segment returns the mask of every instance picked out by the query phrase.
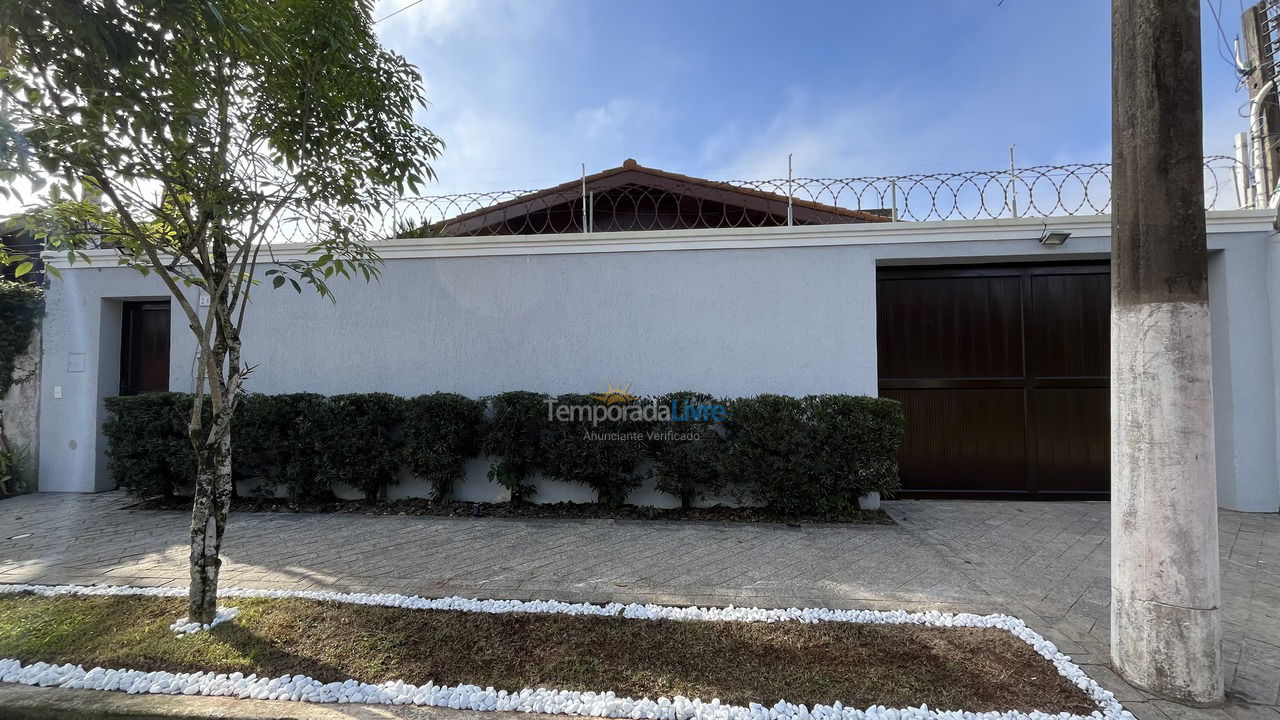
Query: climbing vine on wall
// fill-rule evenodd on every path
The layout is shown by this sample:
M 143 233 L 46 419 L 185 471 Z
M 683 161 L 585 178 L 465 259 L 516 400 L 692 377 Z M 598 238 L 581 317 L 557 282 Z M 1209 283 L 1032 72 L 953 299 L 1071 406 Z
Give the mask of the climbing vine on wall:
M 43 290 L 38 286 L 27 283 L 0 280 L 0 397 L 4 397 L 13 385 L 25 379 L 15 376 L 17 359 L 27 350 L 44 309 Z

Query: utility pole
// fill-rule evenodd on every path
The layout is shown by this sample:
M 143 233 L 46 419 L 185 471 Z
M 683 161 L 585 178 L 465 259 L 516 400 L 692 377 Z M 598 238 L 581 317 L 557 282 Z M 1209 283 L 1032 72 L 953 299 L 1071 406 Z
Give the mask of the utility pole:
M 1242 13 L 1241 22 L 1244 51 L 1244 81 L 1249 97 L 1249 136 L 1253 149 L 1249 161 L 1252 167 L 1256 202 L 1259 207 L 1268 207 L 1280 174 L 1280 143 L 1276 142 L 1276 133 L 1280 133 L 1280 104 L 1277 100 L 1275 66 L 1277 46 L 1276 37 L 1279 1 L 1275 0 L 1262 0 Z
M 1219 617 L 1220 593 L 1203 176 L 1200 14 L 1198 0 L 1112 0 L 1113 120 L 1111 453 L 1112 659 L 1116 670 L 1132 684 L 1167 698 L 1211 704 L 1223 700 Z

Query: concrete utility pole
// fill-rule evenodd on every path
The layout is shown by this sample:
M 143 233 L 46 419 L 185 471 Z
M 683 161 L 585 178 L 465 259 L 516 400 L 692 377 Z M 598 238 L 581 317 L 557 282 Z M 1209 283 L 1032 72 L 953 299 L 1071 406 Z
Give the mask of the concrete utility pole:
M 1200 17 L 1198 0 L 1113 0 L 1113 143 L 1111 448 L 1112 458 L 1112 661 L 1129 682 L 1167 698 L 1211 704 L 1223 700 L 1219 614 L 1220 596 L 1203 177 Z

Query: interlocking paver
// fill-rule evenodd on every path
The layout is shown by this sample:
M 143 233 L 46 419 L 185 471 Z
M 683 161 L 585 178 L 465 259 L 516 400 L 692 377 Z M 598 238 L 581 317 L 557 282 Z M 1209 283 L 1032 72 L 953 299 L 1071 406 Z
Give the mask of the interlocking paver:
M 958 501 L 900 501 L 885 504 L 897 526 L 740 524 L 338 515 L 236 514 L 225 542 L 224 585 L 357 591 L 680 604 L 936 609 L 1017 614 L 1083 664 L 1095 678 L 1127 700 L 1140 718 L 1280 719 L 1274 707 L 1280 694 L 1280 515 L 1220 513 L 1225 673 L 1234 704 L 1209 710 L 1183 708 L 1128 686 L 1109 669 L 1109 506 L 1105 503 L 1033 503 Z M 0 501 L 0 582 L 161 585 L 185 585 L 187 520 L 183 513 L 140 511 L 125 494 L 116 492 L 93 495 L 37 494 Z

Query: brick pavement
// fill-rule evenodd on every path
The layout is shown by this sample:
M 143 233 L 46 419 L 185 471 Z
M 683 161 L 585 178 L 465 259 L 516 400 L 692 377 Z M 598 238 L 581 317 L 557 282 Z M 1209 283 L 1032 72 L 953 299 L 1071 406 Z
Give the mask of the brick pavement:
M 902 501 L 885 504 L 897 526 L 849 526 L 695 523 L 589 520 L 529 520 L 337 515 L 240 514 L 233 517 L 225 548 L 224 582 L 227 586 L 397 592 L 420 594 L 682 604 L 943 609 L 1016 614 L 1058 645 L 1142 718 L 1280 719 L 1280 516 L 1221 512 L 1225 656 L 1232 705 L 1202 711 L 1158 700 L 1125 684 L 1106 666 L 1108 635 L 1108 505 L 1104 503 L 1033 503 L 957 501 Z M 186 585 L 186 518 L 180 513 L 136 510 L 122 493 L 92 495 L 31 495 L 0 501 L 0 582 Z

